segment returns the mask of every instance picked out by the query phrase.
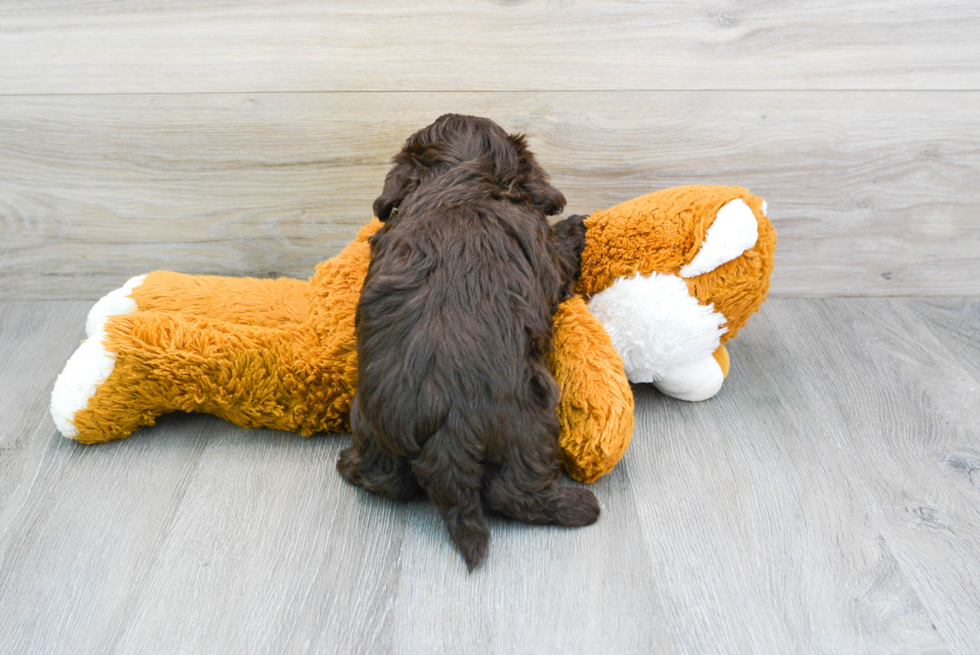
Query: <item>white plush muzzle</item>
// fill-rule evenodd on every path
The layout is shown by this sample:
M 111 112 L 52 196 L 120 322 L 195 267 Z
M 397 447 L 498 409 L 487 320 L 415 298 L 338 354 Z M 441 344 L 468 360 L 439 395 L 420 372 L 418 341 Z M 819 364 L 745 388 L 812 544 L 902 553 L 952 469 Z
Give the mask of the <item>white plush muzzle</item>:
M 649 276 L 637 275 L 616 280 L 611 286 L 592 297 L 589 303 L 589 311 L 598 318 L 609 334 L 613 344 L 623 359 L 625 371 L 629 380 L 635 383 L 646 383 L 661 380 L 676 367 L 708 357 L 719 347 L 721 337 L 727 330 L 725 317 L 714 310 L 713 305 L 703 306 L 690 294 L 686 283 L 675 275 L 654 273 Z
M 752 210 L 741 198 L 727 202 L 717 213 L 696 256 L 675 275 L 654 273 L 618 279 L 609 287 L 591 298 L 589 308 L 607 330 L 614 346 L 622 357 L 627 378 L 634 383 L 652 383 L 664 394 L 684 400 L 704 400 L 716 394 L 724 382 L 724 373 L 713 356 L 725 331 L 727 319 L 711 305 L 704 306 L 692 295 L 683 279 L 708 273 L 740 256 L 758 241 L 758 223 Z M 762 212 L 766 213 L 766 205 L 763 201 Z

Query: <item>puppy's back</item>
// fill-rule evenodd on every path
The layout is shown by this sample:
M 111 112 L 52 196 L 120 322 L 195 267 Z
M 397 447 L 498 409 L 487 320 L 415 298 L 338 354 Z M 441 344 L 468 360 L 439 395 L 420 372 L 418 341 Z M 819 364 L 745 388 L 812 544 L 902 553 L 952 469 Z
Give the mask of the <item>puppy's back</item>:
M 337 467 L 350 481 L 391 498 L 407 499 L 420 484 L 440 511 L 451 534 L 471 569 L 483 558 L 490 540 L 482 504 L 526 522 L 583 525 L 596 521 L 600 507 L 590 491 L 557 485 L 558 389 L 548 367 L 552 316 L 562 293 L 561 272 L 551 230 L 544 216 L 561 212 L 565 197 L 549 183 L 521 135 L 509 135 L 487 119 L 447 115 L 410 137 L 385 180 L 385 189 L 374 204 L 377 215 L 387 225 L 371 239 L 372 259 L 357 312 L 359 382 L 351 413 L 354 447 L 343 452 Z
M 487 404 L 521 404 L 533 375 L 530 364 L 548 355 L 553 299 L 560 281 L 553 250 L 549 248 L 549 227 L 543 217 L 530 216 L 508 202 L 490 202 L 483 206 L 425 207 L 423 194 L 415 212 L 411 206 L 372 239 L 372 261 L 358 308 L 357 322 L 359 354 L 368 365 L 361 367 L 359 388 L 364 410 L 391 423 L 392 438 L 408 438 L 409 446 L 423 443 L 428 429 L 442 420 L 450 405 L 472 414 L 482 414 Z

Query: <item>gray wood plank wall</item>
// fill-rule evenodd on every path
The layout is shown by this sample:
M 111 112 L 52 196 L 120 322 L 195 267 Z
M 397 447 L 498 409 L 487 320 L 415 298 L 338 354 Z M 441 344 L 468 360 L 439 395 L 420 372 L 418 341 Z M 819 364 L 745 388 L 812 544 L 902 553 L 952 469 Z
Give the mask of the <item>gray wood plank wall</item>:
M 409 133 L 447 110 L 488 115 L 510 130 L 525 130 L 574 211 L 587 212 L 655 189 L 686 183 L 741 184 L 767 198 L 780 238 L 773 296 L 980 294 L 980 4 L 974 1 L 810 2 L 635 3 L 631 2 L 509 3 L 427 1 L 405 5 L 365 2 L 166 3 L 148 0 L 117 3 L 9 0 L 0 9 L 0 299 L 94 299 L 133 274 L 159 268 L 212 274 L 307 277 L 315 263 L 336 253 L 368 217 L 390 157 Z
M 856 0 L 664 2 L 625 0 L 532 1 L 417 0 L 407 4 L 375 0 L 274 0 L 175 2 L 160 0 L 99 1 L 91 0 L 6 0 L 0 10 L 0 93 L 85 93 L 341 91 L 732 89 L 977 89 L 980 82 L 978 67 L 980 8 L 974 0 Z

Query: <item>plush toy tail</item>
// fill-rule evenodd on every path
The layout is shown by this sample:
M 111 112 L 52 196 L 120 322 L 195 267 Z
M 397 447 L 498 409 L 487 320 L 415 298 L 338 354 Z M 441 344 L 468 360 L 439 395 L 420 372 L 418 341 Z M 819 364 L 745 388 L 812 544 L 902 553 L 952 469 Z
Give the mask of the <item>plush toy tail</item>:
M 299 432 L 306 436 L 319 431 L 346 431 L 349 426 L 349 404 L 356 378 L 353 352 L 326 352 L 308 324 L 286 324 L 278 328 L 256 327 L 168 312 L 142 311 L 109 319 L 102 334 L 86 341 L 71 358 L 55 386 L 52 407 L 57 425 L 64 435 L 86 443 L 101 442 L 124 437 L 141 428 L 153 425 L 157 417 L 171 411 L 203 412 L 216 415 L 244 427 L 265 427 Z M 75 406 L 65 406 L 55 401 L 66 388 L 77 389 Z
M 308 296 L 311 286 L 310 281 L 290 278 L 262 279 L 247 277 L 227 277 L 207 275 L 191 275 L 167 271 L 155 271 L 145 276 L 143 283 L 133 289 L 132 296 L 141 311 L 167 311 L 261 327 L 274 327 L 287 323 L 301 323 L 307 318 L 309 302 Z
M 309 282 L 284 278 L 274 280 L 187 275 L 165 271 L 156 271 L 132 278 L 121 287 L 105 295 L 88 312 L 85 328 L 87 338 L 67 362 L 54 387 L 50 407 L 57 428 L 66 437 L 90 441 L 125 436 L 135 428 L 122 428 L 119 415 L 97 430 L 98 436 L 90 429 L 80 432 L 74 421 L 89 405 L 115 368 L 119 353 L 108 348 L 106 330 L 109 322 L 134 313 L 161 310 L 191 318 L 214 319 L 249 325 L 273 327 L 303 321 L 307 314 Z M 137 418 L 132 411 L 120 408 L 122 414 L 130 414 L 125 422 L 141 427 L 152 424 L 152 417 Z
M 213 413 L 245 427 L 263 426 L 309 434 L 320 431 L 346 431 L 349 426 L 349 407 L 356 383 L 354 311 L 370 258 L 367 239 L 382 226 L 375 220 L 361 228 L 357 238 L 337 256 L 319 265 L 312 282 L 184 275 L 160 270 L 134 279 L 96 303 L 86 324 L 88 337 L 69 360 L 52 390 L 51 414 L 62 435 L 90 444 L 126 437 L 138 428 L 149 426 L 163 413 L 178 410 Z

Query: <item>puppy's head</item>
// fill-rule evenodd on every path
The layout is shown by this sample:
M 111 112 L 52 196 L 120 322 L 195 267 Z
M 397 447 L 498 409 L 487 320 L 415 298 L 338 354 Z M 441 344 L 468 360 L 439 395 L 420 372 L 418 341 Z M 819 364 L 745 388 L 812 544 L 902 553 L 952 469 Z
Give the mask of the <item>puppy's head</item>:
M 386 221 L 408 196 L 429 180 L 455 167 L 471 163 L 486 171 L 505 192 L 507 198 L 530 205 L 547 216 L 561 213 L 565 203 L 565 197 L 549 183 L 547 174 L 527 147 L 526 138 L 522 135 L 509 135 L 493 121 L 484 118 L 447 113 L 427 127 L 409 137 L 402 149 L 393 159 L 393 166 L 386 177 L 382 193 L 374 202 L 374 213 L 382 221 Z

